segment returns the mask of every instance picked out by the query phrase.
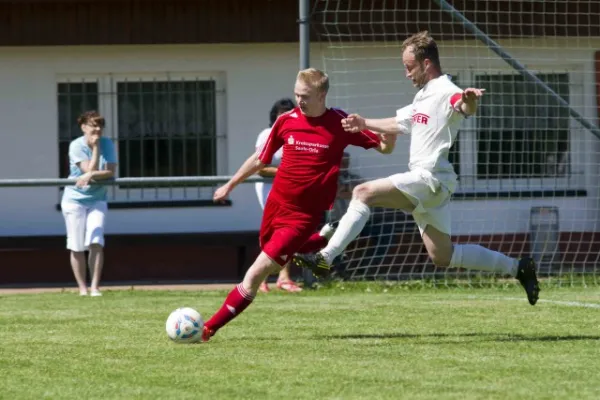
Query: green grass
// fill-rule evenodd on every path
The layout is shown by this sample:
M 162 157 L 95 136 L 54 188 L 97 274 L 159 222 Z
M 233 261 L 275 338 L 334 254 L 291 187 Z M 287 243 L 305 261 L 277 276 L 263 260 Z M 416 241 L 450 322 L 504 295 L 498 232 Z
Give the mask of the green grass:
M 106 291 L 103 298 L 81 298 L 72 293 L 57 294 L 11 295 L 0 297 L 0 398 L 13 399 L 166 399 L 414 399 L 600 399 L 600 309 L 543 302 L 532 308 L 526 303 L 524 293 L 517 288 L 499 289 L 430 289 L 412 290 L 398 285 L 364 284 L 335 284 L 330 287 L 294 295 L 272 293 L 260 296 L 247 311 L 219 332 L 209 344 L 177 345 L 167 339 L 163 325 L 170 311 L 181 306 L 192 306 L 208 318 L 220 305 L 226 292 L 188 292 Z M 545 289 L 542 293 L 543 300 L 600 304 L 600 288 Z

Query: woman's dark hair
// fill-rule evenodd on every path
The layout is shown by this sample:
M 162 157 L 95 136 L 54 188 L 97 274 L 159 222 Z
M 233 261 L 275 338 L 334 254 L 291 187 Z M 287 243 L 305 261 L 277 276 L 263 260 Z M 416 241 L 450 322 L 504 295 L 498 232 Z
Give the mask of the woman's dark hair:
M 282 98 L 284 99 L 277 100 L 273 105 L 270 111 L 270 127 L 272 127 L 277 119 L 277 118 L 281 113 L 289 111 L 295 108 L 295 105 L 292 99 L 286 98 Z
M 96 110 L 84 111 L 78 118 L 77 121 L 79 125 L 87 124 L 91 124 L 99 127 L 104 129 L 105 124 L 105 120 Z

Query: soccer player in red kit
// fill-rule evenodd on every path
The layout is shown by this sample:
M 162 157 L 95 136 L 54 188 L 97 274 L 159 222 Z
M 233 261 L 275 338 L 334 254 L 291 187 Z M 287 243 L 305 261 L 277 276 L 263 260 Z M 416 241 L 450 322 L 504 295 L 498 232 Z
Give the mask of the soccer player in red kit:
M 312 67 L 298 73 L 294 89 L 297 107 L 279 117 L 273 127 L 264 147 L 246 160 L 229 182 L 215 190 L 214 201 L 223 201 L 236 186 L 268 164 L 277 150 L 283 146 L 283 156 L 264 210 L 260 231 L 261 253 L 246 273 L 243 281 L 230 292 L 221 308 L 205 323 L 202 340 L 207 341 L 223 326 L 243 311 L 253 300 L 261 283 L 267 275 L 278 272 L 298 252 L 315 251 L 325 246 L 327 239 L 317 232 L 324 211 L 330 209 L 336 197 L 339 170 L 345 148 L 350 144 L 368 149 L 373 148 L 384 154 L 392 153 L 395 143 L 396 135 L 376 134 L 366 130 L 358 133 L 345 132 L 340 121 L 348 116 L 343 111 L 326 107 L 326 98 L 329 87 L 328 76 L 323 72 Z

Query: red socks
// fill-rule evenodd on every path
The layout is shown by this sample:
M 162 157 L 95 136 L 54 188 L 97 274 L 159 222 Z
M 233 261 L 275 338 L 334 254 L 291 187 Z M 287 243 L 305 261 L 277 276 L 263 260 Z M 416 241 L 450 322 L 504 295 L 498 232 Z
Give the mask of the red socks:
M 243 288 L 242 283 L 240 283 L 230 292 L 221 307 L 209 320 L 205 322 L 205 326 L 209 329 L 216 331 L 228 323 L 247 308 L 255 298 Z M 315 252 L 326 246 L 328 240 L 317 232 L 312 235 L 305 243 L 299 251 L 301 253 L 308 253 Z
M 206 327 L 216 332 L 216 331 L 229 322 L 246 309 L 254 299 L 254 296 L 252 296 L 242 287 L 242 283 L 240 283 L 230 292 L 221 307 L 205 324 Z

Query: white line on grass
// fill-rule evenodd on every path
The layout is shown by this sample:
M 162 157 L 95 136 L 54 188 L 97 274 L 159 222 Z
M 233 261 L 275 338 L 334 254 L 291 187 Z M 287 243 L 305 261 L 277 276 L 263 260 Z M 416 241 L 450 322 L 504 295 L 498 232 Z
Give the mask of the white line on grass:
M 573 307 L 592 308 L 600 309 L 600 303 L 586 303 L 574 301 L 563 301 L 553 300 L 539 299 L 537 303 L 548 303 L 553 304 Z M 522 301 L 527 301 L 523 298 L 509 297 L 494 297 L 476 296 L 472 296 L 466 296 L 470 299 L 487 299 L 499 301 L 503 300 Z

